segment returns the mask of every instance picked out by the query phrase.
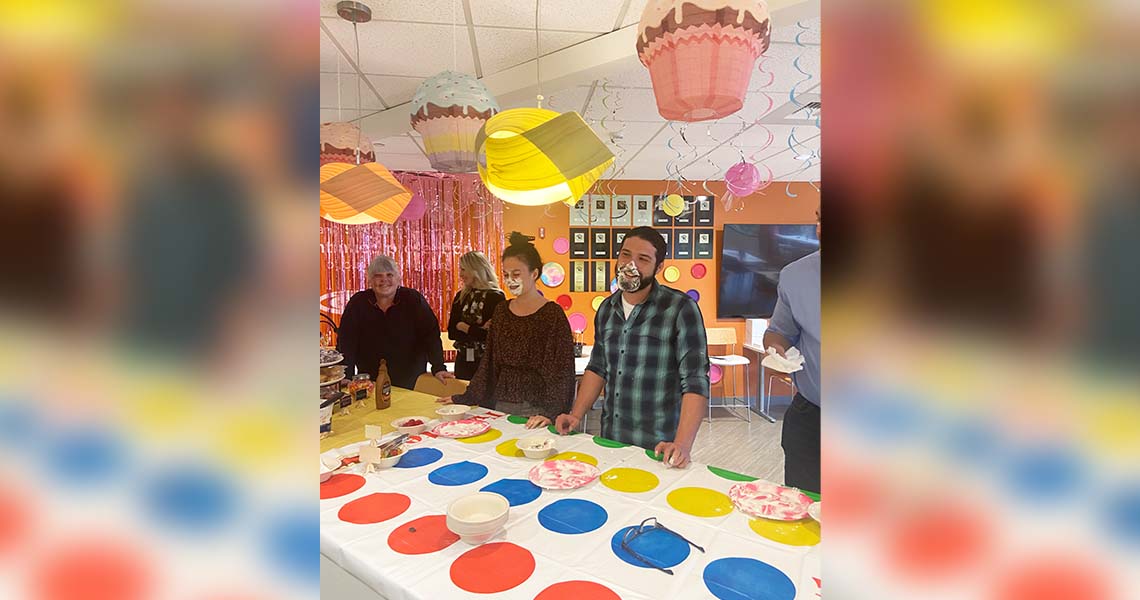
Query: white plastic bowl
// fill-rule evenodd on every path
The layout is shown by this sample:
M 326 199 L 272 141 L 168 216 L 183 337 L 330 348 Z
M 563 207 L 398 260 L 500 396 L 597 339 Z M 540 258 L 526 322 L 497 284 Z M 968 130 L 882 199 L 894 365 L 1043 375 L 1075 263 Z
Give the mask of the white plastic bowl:
M 437 409 L 436 413 L 443 422 L 458 420 L 464 418 L 470 407 L 466 405 L 456 404 L 449 405 L 445 405 Z
M 404 434 L 413 435 L 421 433 L 427 429 L 429 419 L 421 416 L 409 416 L 392 421 L 391 424 L 399 433 Z M 422 423 L 421 425 L 403 426 L 402 423 L 413 419 L 419 419 Z
M 552 438 L 544 436 L 538 436 L 536 437 L 530 437 L 519 440 L 516 445 L 528 458 L 535 459 L 545 459 L 556 451 L 556 443 Z M 542 449 L 541 446 L 548 443 L 549 445 L 546 449 Z
M 377 463 L 375 465 L 383 469 L 394 467 L 406 452 L 406 448 L 401 444 L 397 454 L 389 457 L 383 458 Z
M 489 492 L 477 492 L 457 499 L 447 507 L 446 524 L 449 530 L 458 535 L 466 544 L 479 545 L 491 540 L 502 528 L 508 519 L 510 505 L 506 498 L 498 494 Z

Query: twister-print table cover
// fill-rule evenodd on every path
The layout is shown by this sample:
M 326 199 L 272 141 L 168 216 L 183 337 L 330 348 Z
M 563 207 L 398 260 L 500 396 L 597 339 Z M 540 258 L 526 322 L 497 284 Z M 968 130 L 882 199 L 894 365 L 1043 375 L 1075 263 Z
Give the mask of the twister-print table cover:
M 651 452 L 583 434 L 555 438 L 558 452 L 549 459 L 573 459 L 597 466 L 602 475 L 584 487 L 568 490 L 544 490 L 528 481 L 528 472 L 541 462 L 524 457 L 513 442 L 537 434 L 523 426 L 523 419 L 481 415 L 492 427 L 487 433 L 467 440 L 416 435 L 398 466 L 366 475 L 358 464 L 321 484 L 321 553 L 384 597 L 407 599 L 519 598 L 549 600 L 564 598 L 799 600 L 821 598 L 819 524 L 809 519 L 787 522 L 752 518 L 736 509 L 728 495 L 733 486 L 748 478 L 696 463 L 685 469 L 666 468 Z M 469 546 L 445 528 L 446 506 L 458 497 L 481 490 L 500 493 L 512 504 L 506 529 L 483 546 Z M 650 516 L 707 550 L 702 554 L 677 537 L 654 531 L 632 542 L 635 550 L 658 565 L 672 569 L 673 575 L 642 566 L 619 545 L 624 532 Z M 323 456 L 347 456 L 356 453 L 357 444 L 326 452 Z

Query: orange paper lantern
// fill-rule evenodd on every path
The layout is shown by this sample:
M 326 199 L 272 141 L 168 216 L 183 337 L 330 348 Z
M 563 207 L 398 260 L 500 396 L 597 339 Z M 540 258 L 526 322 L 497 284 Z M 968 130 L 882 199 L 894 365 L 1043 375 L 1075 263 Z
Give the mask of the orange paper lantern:
M 378 163 L 372 162 L 355 165 L 340 162 L 322 165 L 320 169 L 320 213 L 322 218 L 343 224 L 365 224 L 380 221 L 394 224 L 411 200 L 413 194 L 401 184 L 388 169 Z

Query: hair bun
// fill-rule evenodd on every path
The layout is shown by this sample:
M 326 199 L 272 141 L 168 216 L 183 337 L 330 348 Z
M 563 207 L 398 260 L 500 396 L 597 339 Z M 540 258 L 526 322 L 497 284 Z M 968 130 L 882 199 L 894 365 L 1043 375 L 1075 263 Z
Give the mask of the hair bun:
M 509 244 L 511 246 L 533 246 L 532 242 L 535 238 L 532 236 L 528 236 L 516 231 L 510 234 L 508 238 Z

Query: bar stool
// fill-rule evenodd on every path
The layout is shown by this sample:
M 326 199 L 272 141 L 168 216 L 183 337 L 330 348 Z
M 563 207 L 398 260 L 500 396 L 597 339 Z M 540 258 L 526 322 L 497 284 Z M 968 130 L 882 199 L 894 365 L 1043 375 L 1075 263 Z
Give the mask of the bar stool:
M 720 346 L 729 348 L 729 355 L 710 355 L 709 359 L 711 364 L 720 367 L 727 377 L 729 367 L 744 367 L 745 381 L 745 396 L 742 403 L 737 402 L 735 376 L 732 377 L 733 385 L 733 404 L 725 404 L 722 396 L 722 404 L 716 406 L 726 408 L 736 416 L 739 416 L 730 409 L 743 407 L 745 411 L 744 419 L 750 423 L 751 419 L 750 378 L 748 366 L 752 363 L 747 357 L 735 354 L 735 349 L 737 341 L 737 333 L 735 328 L 710 328 L 706 330 L 707 345 L 712 346 Z M 712 412 L 711 391 L 708 414 L 708 421 L 712 423 Z

